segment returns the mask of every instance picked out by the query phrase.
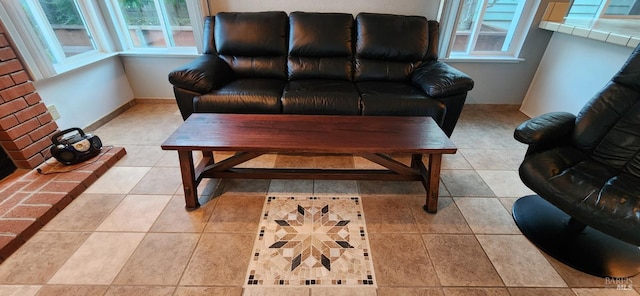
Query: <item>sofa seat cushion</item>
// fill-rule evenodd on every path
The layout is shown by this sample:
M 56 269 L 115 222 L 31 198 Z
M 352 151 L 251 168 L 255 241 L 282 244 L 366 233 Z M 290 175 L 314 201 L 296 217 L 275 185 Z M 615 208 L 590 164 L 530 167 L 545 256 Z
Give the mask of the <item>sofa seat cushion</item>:
M 542 197 L 556 206 L 572 217 L 596 229 L 620 238 L 625 238 L 628 243 L 640 245 L 640 216 L 637 211 L 640 206 L 640 188 L 636 185 L 640 183 L 640 178 L 611 167 L 589 157 L 581 150 L 568 146 L 563 146 L 529 155 L 525 158 L 519 169 L 520 175 L 523 182 Z
M 360 82 L 356 84 L 361 96 L 362 111 L 362 115 L 375 116 L 431 116 L 437 123 L 441 124 L 446 111 L 446 106 L 441 102 L 427 96 L 421 91 L 410 84 L 399 82 L 393 82 L 378 81 L 374 82 Z
M 194 112 L 199 113 L 271 113 L 276 114 L 281 112 L 281 105 L 280 100 L 286 81 L 275 79 L 240 79 L 232 82 L 207 94 L 194 98 Z
M 282 98 L 282 107 L 283 113 L 294 114 L 313 114 L 336 115 L 359 115 L 360 111 L 359 102 L 360 98 L 357 90 L 354 84 L 350 81 L 338 80 L 295 80 L 288 83 L 285 88 Z

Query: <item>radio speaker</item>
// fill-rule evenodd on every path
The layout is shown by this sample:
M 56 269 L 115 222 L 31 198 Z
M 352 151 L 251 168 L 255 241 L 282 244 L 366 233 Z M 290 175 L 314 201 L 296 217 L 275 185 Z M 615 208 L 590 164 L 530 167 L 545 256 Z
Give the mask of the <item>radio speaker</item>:
M 53 145 L 50 150 L 53 157 L 60 162 L 66 165 L 76 164 L 91 158 L 99 154 L 102 147 L 102 143 L 99 137 L 91 134 L 85 134 L 83 130 L 79 128 L 72 128 L 58 132 L 53 135 L 52 138 Z

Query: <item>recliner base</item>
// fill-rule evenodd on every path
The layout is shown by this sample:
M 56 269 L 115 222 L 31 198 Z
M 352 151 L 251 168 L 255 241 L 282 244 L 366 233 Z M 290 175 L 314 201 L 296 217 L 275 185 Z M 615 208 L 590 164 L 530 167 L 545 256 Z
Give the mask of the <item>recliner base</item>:
M 566 224 L 570 216 L 536 194 L 519 198 L 513 205 L 512 214 L 517 225 L 523 234 L 536 246 L 555 259 L 577 270 L 599 277 L 624 278 L 633 276 L 640 273 L 640 248 L 605 234 L 588 226 L 581 233 L 573 234 L 566 229 Z

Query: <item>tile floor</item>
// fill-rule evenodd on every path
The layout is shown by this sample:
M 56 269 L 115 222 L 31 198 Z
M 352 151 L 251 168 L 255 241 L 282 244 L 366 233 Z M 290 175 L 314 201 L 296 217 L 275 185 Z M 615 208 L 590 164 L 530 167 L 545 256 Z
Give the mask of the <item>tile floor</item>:
M 512 139 L 513 128 L 527 117 L 514 109 L 467 105 L 452 138 L 459 148 L 458 154 L 444 157 L 439 212 L 434 215 L 423 212 L 424 190 L 418 182 L 311 181 L 263 180 L 208 181 L 201 184 L 200 191 L 203 206 L 194 212 L 185 211 L 176 152 L 160 150 L 160 144 L 182 121 L 174 104 L 138 104 L 95 131 L 106 144 L 126 147 L 127 155 L 85 191 L 18 250 L 0 265 L 0 295 L 243 295 L 487 295 L 638 295 L 640 284 L 627 291 L 617 290 L 615 283 L 575 271 L 542 254 L 520 234 L 510 215 L 510 208 L 515 199 L 531 192 L 518 181 L 517 168 L 526 148 Z M 361 196 L 371 244 L 378 289 L 307 288 L 279 290 L 257 289 L 244 291 L 242 287 L 265 196 L 270 193 L 327 195 L 343 193 L 355 193 Z M 338 167 L 369 167 L 365 160 L 348 156 L 339 157 L 282 155 L 265 155 L 246 165 Z

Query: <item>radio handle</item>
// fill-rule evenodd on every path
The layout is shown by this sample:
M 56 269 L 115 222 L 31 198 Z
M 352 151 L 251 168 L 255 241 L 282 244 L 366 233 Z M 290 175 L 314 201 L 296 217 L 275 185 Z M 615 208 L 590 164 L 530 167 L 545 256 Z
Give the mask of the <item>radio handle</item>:
M 59 140 L 60 137 L 66 134 L 74 131 L 78 131 L 81 137 L 84 137 L 85 135 L 84 131 L 82 129 L 75 127 L 74 128 L 70 128 L 59 132 L 55 134 L 52 136 L 52 140 L 55 145 L 61 144 Z

